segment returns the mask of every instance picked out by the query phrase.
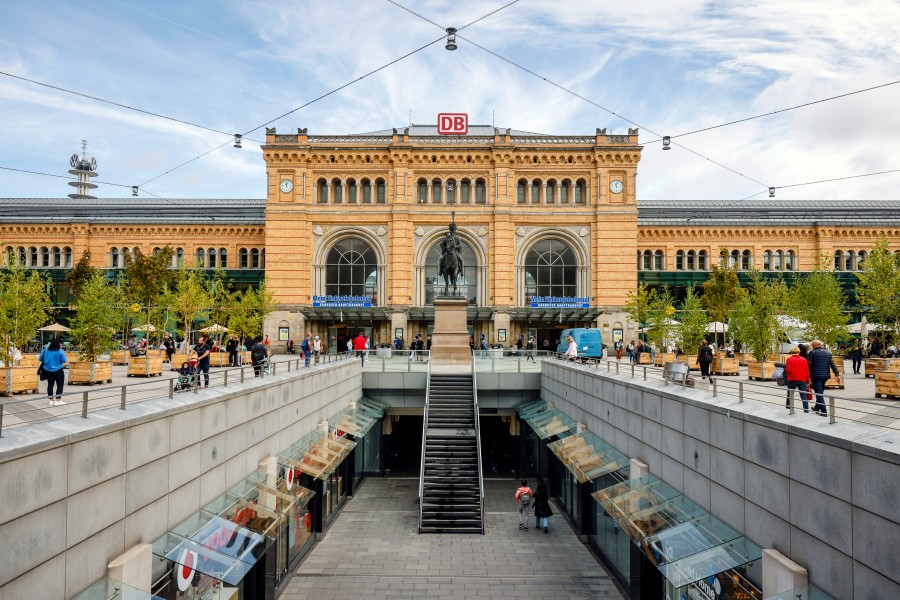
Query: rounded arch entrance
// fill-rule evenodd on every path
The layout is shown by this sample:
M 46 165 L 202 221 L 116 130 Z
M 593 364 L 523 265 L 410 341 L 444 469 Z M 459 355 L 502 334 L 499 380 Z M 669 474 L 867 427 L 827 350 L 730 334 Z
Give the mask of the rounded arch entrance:
M 585 297 L 589 296 L 589 261 L 587 251 L 581 240 L 560 230 L 538 231 L 523 242 L 516 256 L 516 306 L 528 306 L 532 296 L 574 296 Z
M 334 295 L 371 296 L 373 305 L 379 305 L 385 296 L 384 289 L 385 254 L 379 239 L 362 230 L 351 229 L 344 229 L 334 232 L 320 240 L 314 257 L 313 272 L 313 294 L 318 295 Z
M 437 280 L 438 270 L 438 261 L 440 257 L 440 242 L 446 233 L 445 227 L 428 233 L 419 246 L 414 263 L 414 305 L 419 306 L 431 305 L 433 301 L 433 282 Z M 486 252 L 480 240 L 463 229 L 458 229 L 457 234 L 461 239 L 463 247 L 463 259 L 469 304 L 487 307 L 487 271 Z

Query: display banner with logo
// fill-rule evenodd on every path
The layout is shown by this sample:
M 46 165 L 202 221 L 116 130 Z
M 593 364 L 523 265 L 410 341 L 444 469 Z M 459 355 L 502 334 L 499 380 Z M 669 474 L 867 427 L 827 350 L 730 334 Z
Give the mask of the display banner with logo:
M 312 301 L 312 307 L 331 308 L 365 308 L 372 307 L 372 296 L 356 296 L 346 295 L 342 296 L 336 295 L 314 295 Z
M 531 296 L 531 308 L 544 308 L 548 309 L 567 308 L 589 308 L 591 300 L 587 297 L 568 297 L 546 296 Z

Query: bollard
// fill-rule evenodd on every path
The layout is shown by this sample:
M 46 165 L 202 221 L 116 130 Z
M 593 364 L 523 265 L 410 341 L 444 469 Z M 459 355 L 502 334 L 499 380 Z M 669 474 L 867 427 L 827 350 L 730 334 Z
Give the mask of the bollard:
M 743 395 L 744 383 L 739 381 L 738 388 L 739 403 L 743 403 L 744 398 Z
M 121 388 L 120 408 L 121 410 L 125 410 L 126 406 L 126 387 L 124 384 Z
M 82 418 L 87 418 L 88 404 L 88 393 L 86 390 L 84 393 L 83 391 L 82 408 Z
M 174 378 L 170 378 L 169 381 L 168 398 L 172 400 L 174 393 Z
M 835 400 L 833 396 L 828 396 L 829 416 L 829 423 L 832 424 L 836 423 L 835 406 Z

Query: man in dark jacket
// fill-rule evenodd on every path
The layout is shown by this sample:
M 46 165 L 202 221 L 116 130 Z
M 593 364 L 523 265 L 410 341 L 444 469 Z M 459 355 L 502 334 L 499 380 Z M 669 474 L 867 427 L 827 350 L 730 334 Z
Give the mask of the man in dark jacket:
M 251 350 L 251 361 L 253 365 L 255 377 L 259 377 L 262 372 L 264 364 L 268 355 L 266 347 L 262 340 L 258 340 Z
M 834 362 L 831 353 L 823 348 L 823 343 L 819 340 L 813 340 L 811 344 L 812 350 L 809 355 L 810 375 L 813 389 L 816 396 L 816 403 L 813 411 L 823 416 L 827 415 L 827 410 L 824 401 L 823 393 L 825 384 L 830 377 L 831 372 L 833 372 L 839 384 L 841 381 L 841 375 Z
M 238 366 L 238 350 L 239 342 L 235 335 L 231 335 L 226 345 L 226 350 L 228 353 L 229 366 L 234 367 Z
M 698 363 L 700 367 L 702 378 L 705 379 L 710 376 L 710 366 L 713 360 L 713 354 L 712 349 L 709 345 L 708 341 L 703 339 L 698 349 Z

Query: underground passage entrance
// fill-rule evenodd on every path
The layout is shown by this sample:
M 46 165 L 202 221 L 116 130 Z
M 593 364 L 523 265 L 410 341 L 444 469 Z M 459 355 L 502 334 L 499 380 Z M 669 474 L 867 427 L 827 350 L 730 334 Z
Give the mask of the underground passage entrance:
M 489 477 L 494 475 L 506 477 L 521 470 L 518 436 L 513 436 L 510 432 L 510 420 L 515 417 L 496 415 L 481 415 L 480 420 L 480 432 L 482 455 L 482 467 L 484 476 Z
M 391 425 L 391 434 L 385 436 L 386 463 L 385 468 L 389 471 L 391 476 L 413 476 L 418 477 L 420 473 L 421 463 L 423 415 L 414 415 L 402 414 L 400 415 L 390 415 Z

